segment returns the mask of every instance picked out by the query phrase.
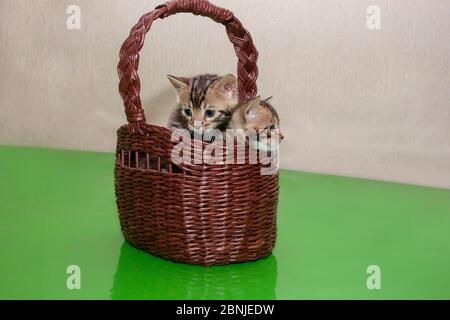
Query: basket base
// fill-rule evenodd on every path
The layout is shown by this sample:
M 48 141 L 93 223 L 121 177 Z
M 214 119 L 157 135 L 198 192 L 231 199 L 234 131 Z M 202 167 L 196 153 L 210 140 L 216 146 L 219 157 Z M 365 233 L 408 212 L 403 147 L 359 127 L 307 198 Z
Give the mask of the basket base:
M 208 259 L 189 259 L 189 260 L 179 257 L 170 256 L 156 253 L 141 246 L 135 244 L 131 241 L 129 239 L 125 239 L 129 245 L 150 255 L 154 257 L 160 258 L 164 260 L 176 263 L 208 267 L 217 266 L 224 266 L 232 264 L 248 263 L 257 261 L 266 258 L 272 254 L 273 247 L 272 245 L 272 249 L 264 253 L 260 253 L 259 255 L 250 255 L 245 257 L 241 257 L 234 259 L 228 258 L 218 259 L 217 256 L 211 257 Z

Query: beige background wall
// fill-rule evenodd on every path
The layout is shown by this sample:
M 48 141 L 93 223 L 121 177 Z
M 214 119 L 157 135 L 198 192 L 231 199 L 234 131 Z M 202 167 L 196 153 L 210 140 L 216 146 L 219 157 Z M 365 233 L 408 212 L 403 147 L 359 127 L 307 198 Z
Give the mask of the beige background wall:
M 281 165 L 285 168 L 388 180 L 450 188 L 450 1 L 446 0 L 319 0 L 214 0 L 216 4 L 231 8 L 252 33 L 260 54 L 260 93 L 264 96 L 275 95 L 274 102 L 281 115 L 283 131 L 287 138 L 283 145 Z M 131 28 L 141 15 L 159 3 L 155 0 L 39 0 L 0 0 L 0 144 L 7 144 L 88 150 L 111 151 L 115 148 L 115 131 L 125 120 L 117 87 L 116 67 L 119 48 Z M 143 88 L 142 96 L 150 121 L 164 125 L 176 100 L 165 78 L 166 74 L 188 75 L 205 72 L 227 73 L 236 71 L 234 53 L 222 27 L 206 19 L 187 15 L 180 15 L 155 24 L 142 54 L 141 73 Z M 366 8 L 373 4 L 380 6 L 382 13 L 382 30 L 369 31 L 366 25 Z M 69 4 L 80 5 L 82 15 L 81 30 L 66 29 L 66 9 Z

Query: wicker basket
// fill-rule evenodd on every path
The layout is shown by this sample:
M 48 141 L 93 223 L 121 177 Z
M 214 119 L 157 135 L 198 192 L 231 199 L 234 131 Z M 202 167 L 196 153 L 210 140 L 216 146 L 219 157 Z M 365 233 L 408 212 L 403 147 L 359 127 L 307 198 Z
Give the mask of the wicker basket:
M 208 266 L 251 261 L 266 257 L 272 252 L 276 239 L 276 215 L 278 200 L 278 173 L 271 175 L 261 175 L 262 163 L 250 164 L 248 151 L 245 164 L 188 164 L 174 165 L 171 161 L 171 152 L 176 145 L 171 138 L 172 132 L 166 128 L 147 124 L 140 98 L 140 82 L 138 74 L 139 53 L 144 43 L 144 38 L 155 20 L 165 18 L 177 13 L 186 12 L 207 17 L 224 25 L 238 57 L 238 82 L 240 102 L 246 102 L 257 95 L 256 80 L 259 73 L 256 64 L 258 54 L 250 35 L 233 13 L 203 0 L 175 0 L 159 6 L 153 11 L 144 15 L 132 29 L 121 49 L 118 68 L 120 81 L 119 90 L 124 102 L 128 124 L 118 129 L 117 155 L 115 169 L 115 188 L 122 231 L 127 241 L 136 247 L 162 258 L 178 262 Z M 157 160 L 157 168 L 150 168 L 149 158 Z M 146 159 L 147 168 L 139 167 L 140 159 Z M 224 147 L 224 153 L 232 151 Z M 208 144 L 200 143 L 202 149 Z M 199 143 L 193 143 L 197 149 Z

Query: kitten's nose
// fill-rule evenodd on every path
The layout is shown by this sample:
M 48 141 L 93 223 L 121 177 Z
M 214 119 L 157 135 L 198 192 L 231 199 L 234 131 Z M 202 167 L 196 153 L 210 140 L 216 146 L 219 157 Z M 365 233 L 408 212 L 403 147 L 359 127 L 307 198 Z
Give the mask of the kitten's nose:
M 201 121 L 195 121 L 194 124 L 194 128 L 197 129 L 201 129 L 203 126 L 203 122 Z

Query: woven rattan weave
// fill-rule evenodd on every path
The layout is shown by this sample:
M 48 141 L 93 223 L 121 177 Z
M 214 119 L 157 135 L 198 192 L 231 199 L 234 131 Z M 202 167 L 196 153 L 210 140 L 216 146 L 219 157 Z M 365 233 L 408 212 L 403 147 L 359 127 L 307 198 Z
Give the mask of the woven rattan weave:
M 148 124 L 141 104 L 140 93 L 141 86 L 138 74 L 139 56 L 146 35 L 154 21 L 184 12 L 204 16 L 224 25 L 229 38 L 235 49 L 238 60 L 237 72 L 240 103 L 248 101 L 257 95 L 256 80 L 258 76 L 257 61 L 258 53 L 248 32 L 232 12 L 215 6 L 205 0 L 175 0 L 159 6 L 153 11 L 144 15 L 132 29 L 121 49 L 118 69 L 120 81 L 119 90 L 124 103 L 128 124 L 119 129 L 115 170 L 115 188 L 122 231 L 126 239 L 136 247 L 163 258 L 178 262 L 208 266 L 250 261 L 268 256 L 274 247 L 276 236 L 276 216 L 278 200 L 278 174 L 261 175 L 262 164 L 249 164 L 247 151 L 245 164 L 196 164 L 184 163 L 176 165 L 171 162 L 171 152 L 177 143 L 172 141 L 170 129 Z M 157 166 L 151 167 L 152 159 L 157 159 Z M 202 142 L 199 147 L 203 149 L 208 145 Z M 225 154 L 231 152 L 224 146 Z M 147 164 L 140 168 L 142 162 Z

